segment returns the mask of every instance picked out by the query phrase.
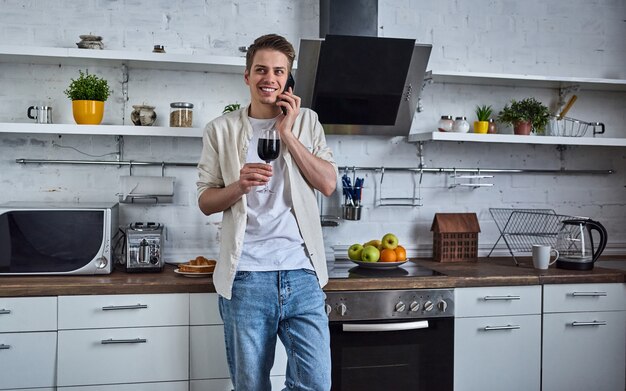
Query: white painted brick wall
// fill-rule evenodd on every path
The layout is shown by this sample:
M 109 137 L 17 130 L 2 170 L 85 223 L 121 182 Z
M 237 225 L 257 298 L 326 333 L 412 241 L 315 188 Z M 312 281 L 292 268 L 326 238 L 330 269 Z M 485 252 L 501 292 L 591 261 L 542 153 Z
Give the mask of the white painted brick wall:
M 435 212 L 477 212 L 481 225 L 480 248 L 488 250 L 499 235 L 488 211 L 489 207 L 554 208 L 560 213 L 591 216 L 603 222 L 610 233 L 609 244 L 614 249 L 626 247 L 626 153 L 624 148 L 569 147 L 561 153 L 553 146 L 450 143 L 429 143 L 424 146 L 424 160 L 428 167 L 615 169 L 616 174 L 608 176 L 501 175 L 492 178 L 493 188 L 448 188 L 453 181 L 445 174 L 425 174 L 418 188 L 418 176 L 386 172 L 382 188 L 380 172 L 359 172 L 365 179 L 363 219 L 358 222 L 344 221 L 337 227 L 324 229 L 327 247 L 344 246 L 395 232 L 412 254 L 428 252 L 432 241 L 430 226 Z M 459 1 L 379 0 L 380 36 L 409 37 L 434 46 L 428 69 L 583 77 L 626 78 L 626 22 L 626 4 L 620 0 L 497 1 L 493 0 Z M 256 36 L 270 32 L 282 33 L 297 46 L 300 38 L 318 37 L 318 1 L 186 0 L 128 1 L 0 0 L 0 34 L 4 44 L 74 48 L 80 34 L 101 34 L 107 50 L 151 51 L 154 44 L 163 44 L 167 52 L 241 56 L 238 46 L 248 46 Z M 128 174 L 128 168 L 55 165 L 16 165 L 16 158 L 80 159 L 89 157 L 60 146 L 71 146 L 95 156 L 117 151 L 114 136 L 13 135 L 0 133 L 0 200 L 116 201 L 120 176 Z M 247 103 L 248 93 L 240 75 L 130 69 L 129 102 L 121 100 L 121 69 L 99 65 L 88 68 L 110 80 L 115 93 L 106 104 L 105 124 L 129 124 L 130 105 L 144 103 L 157 106 L 157 125 L 166 125 L 170 102 L 181 100 L 195 102 L 194 121 L 197 127 L 218 115 L 227 102 Z M 154 219 L 167 225 L 167 253 L 178 259 L 199 254 L 216 255 L 220 235 L 219 216 L 204 217 L 197 209 L 195 193 L 196 171 L 192 168 L 166 168 L 166 175 L 176 176 L 174 203 L 166 206 L 121 205 L 122 223 Z M 55 123 L 73 123 L 69 101 L 62 92 L 80 67 L 0 63 L 0 122 L 27 122 L 26 107 L 36 104 L 52 105 Z M 555 110 L 558 95 L 556 90 L 489 86 L 427 85 L 422 95 L 424 110 L 415 117 L 411 132 L 431 131 L 441 115 L 467 116 L 471 123 L 476 104 L 492 104 L 497 113 L 509 100 L 535 96 Z M 418 166 L 417 148 L 400 137 L 328 136 L 340 166 Z M 579 91 L 571 117 L 606 123 L 607 137 L 626 137 L 626 93 Z M 201 150 L 200 139 L 126 137 L 125 159 L 144 160 L 197 161 Z M 423 207 L 377 207 L 382 192 L 383 197 L 410 196 L 416 188 L 422 197 Z M 324 200 L 324 214 L 340 215 L 341 191 Z M 160 175 L 160 167 L 133 169 L 136 175 Z

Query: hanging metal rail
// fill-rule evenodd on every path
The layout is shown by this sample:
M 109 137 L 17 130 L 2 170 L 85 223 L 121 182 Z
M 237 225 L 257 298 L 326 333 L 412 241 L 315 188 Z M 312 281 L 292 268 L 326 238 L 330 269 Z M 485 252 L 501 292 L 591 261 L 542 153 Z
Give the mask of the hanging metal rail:
M 483 174 L 488 173 L 509 173 L 513 174 L 518 173 L 553 174 L 594 175 L 608 175 L 616 173 L 613 169 L 597 170 L 579 170 L 557 169 L 504 169 L 482 168 L 437 168 L 403 167 L 367 166 L 341 166 L 337 168 L 341 171 L 370 171 L 391 172 L 395 171 L 421 173 L 474 173 L 479 172 Z M 27 159 L 22 158 L 14 160 L 19 164 L 71 164 L 94 165 L 142 166 L 170 166 L 193 167 L 197 167 L 197 162 L 178 162 L 156 161 L 140 161 L 130 160 L 126 161 L 88 160 L 67 160 L 45 159 Z
M 199 164 L 196 162 L 174 162 L 158 161 L 160 162 L 152 161 L 136 161 L 132 160 L 124 161 L 89 160 L 66 160 L 44 159 L 25 159 L 16 159 L 16 163 L 23 164 L 71 164 L 94 165 L 106 165 L 131 166 L 180 166 L 195 167 Z
M 395 171 L 399 171 L 419 173 L 459 173 L 463 172 L 470 173 L 474 173 L 478 172 L 483 173 L 524 173 L 547 174 L 570 174 L 579 175 L 583 174 L 590 175 L 608 175 L 616 173 L 613 169 L 601 170 L 579 170 L 557 169 L 503 169 L 481 168 L 429 168 L 411 167 L 357 166 L 342 166 L 337 168 L 341 171 L 379 171 L 384 172 Z

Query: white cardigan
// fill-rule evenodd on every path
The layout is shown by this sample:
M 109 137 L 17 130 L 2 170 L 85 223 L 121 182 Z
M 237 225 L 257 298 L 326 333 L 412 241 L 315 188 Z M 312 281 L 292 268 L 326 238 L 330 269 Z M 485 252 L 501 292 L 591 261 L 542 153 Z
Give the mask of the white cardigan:
M 249 144 L 253 132 L 248 117 L 248 107 L 218 117 L 207 124 L 203 136 L 203 148 L 198 168 L 199 179 L 197 183 L 198 197 L 208 188 L 222 188 L 238 180 L 240 171 L 245 163 Z M 328 274 L 318 207 L 314 189 L 306 180 L 286 148 L 281 150 L 281 157 L 285 160 L 292 198 L 294 214 L 309 257 L 314 267 L 321 287 L 328 282 Z M 231 299 L 231 290 L 242 248 L 246 225 L 246 194 L 223 213 L 220 252 L 213 279 L 217 293 L 227 299 Z M 302 108 L 291 130 L 300 142 L 314 155 L 331 163 L 337 176 L 337 168 L 332 152 L 327 145 L 322 126 L 319 122 L 316 113 L 308 109 Z

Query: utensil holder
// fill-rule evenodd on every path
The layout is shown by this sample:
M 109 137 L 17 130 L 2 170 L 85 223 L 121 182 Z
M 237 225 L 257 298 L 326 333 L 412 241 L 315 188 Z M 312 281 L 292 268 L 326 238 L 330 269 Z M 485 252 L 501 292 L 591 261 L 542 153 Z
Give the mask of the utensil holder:
M 343 218 L 347 220 L 360 220 L 361 218 L 361 206 L 344 205 L 343 208 Z

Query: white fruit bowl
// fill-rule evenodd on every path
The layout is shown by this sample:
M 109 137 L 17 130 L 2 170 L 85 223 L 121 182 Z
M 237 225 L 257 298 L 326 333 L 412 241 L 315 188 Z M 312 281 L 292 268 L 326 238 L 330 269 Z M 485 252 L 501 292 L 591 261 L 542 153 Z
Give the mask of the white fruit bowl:
M 407 260 L 399 262 L 366 262 L 354 260 L 350 260 L 355 263 L 361 267 L 373 269 L 391 269 L 396 268 L 405 263 L 409 260 L 407 258 Z

